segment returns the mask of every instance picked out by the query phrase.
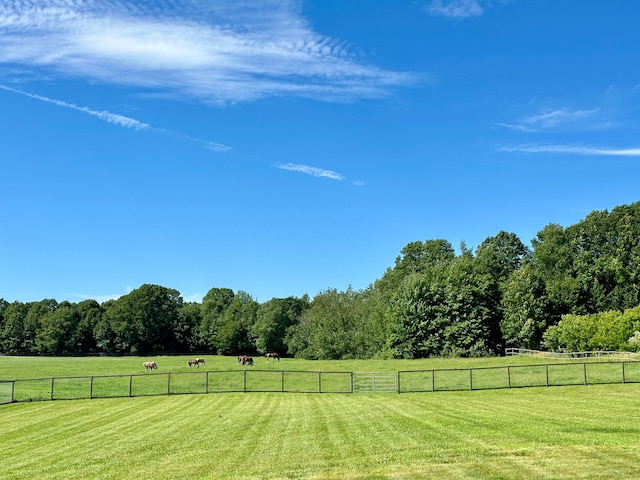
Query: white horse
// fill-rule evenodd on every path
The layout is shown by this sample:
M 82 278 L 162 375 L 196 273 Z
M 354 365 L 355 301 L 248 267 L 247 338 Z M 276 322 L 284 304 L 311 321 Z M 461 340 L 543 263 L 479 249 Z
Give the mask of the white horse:
M 146 371 L 147 370 L 154 370 L 158 368 L 156 363 L 153 361 L 147 361 L 149 362 L 144 362 L 143 365 Z

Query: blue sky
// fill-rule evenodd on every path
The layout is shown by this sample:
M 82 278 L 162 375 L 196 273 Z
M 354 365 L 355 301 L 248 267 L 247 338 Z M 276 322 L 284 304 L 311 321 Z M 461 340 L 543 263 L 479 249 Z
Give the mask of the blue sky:
M 572 225 L 591 212 L 640 201 L 640 123 L 639 2 L 630 0 L 609 3 L 592 0 L 359 0 L 353 1 L 209 0 L 4 0 L 0 5 L 0 163 L 1 167 L 0 238 L 0 297 L 10 301 L 109 299 L 150 282 L 179 290 L 186 300 L 199 301 L 212 286 L 246 291 L 259 301 L 321 292 L 327 289 L 365 288 L 392 266 L 401 249 L 411 241 L 444 238 L 457 248 L 462 240 L 472 249 L 501 230 L 516 233 L 526 245 L 547 224 Z

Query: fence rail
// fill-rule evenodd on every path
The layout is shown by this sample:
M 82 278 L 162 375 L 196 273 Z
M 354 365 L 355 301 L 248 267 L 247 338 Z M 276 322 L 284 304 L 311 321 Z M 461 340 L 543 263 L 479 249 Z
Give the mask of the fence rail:
M 8 380 L 0 380 L 0 404 L 5 403 L 56 400 L 106 398 L 160 395 L 223 393 L 240 392 L 286 392 L 309 393 L 353 393 L 353 372 L 325 372 L 260 370 L 216 371 L 210 370 L 201 372 L 183 372 L 128 374 L 96 376 L 74 376 Z
M 401 393 L 499 389 L 579 385 L 640 383 L 640 362 L 609 361 L 605 362 L 580 362 L 469 368 L 417 370 L 377 373 L 302 371 L 246 370 L 134 374 L 93 376 L 76 376 L 10 380 L 0 380 L 0 404 L 33 401 L 127 397 L 159 395 L 227 393 L 235 392 L 330 393 L 387 392 Z
M 461 369 L 447 369 L 412 371 L 398 371 L 398 393 L 499 389 L 533 387 L 633 383 L 640 383 L 640 362 L 588 362 L 574 363 L 537 364 Z
M 557 359 L 576 360 L 582 360 L 586 359 L 600 361 L 640 361 L 640 353 L 635 352 L 613 351 L 588 351 L 566 352 L 556 352 L 517 348 L 506 348 L 504 353 L 508 356 L 518 355 Z

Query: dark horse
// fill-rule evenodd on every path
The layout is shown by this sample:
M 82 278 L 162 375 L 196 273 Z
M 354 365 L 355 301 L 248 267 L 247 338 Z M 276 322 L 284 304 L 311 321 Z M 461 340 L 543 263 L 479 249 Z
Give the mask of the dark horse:
M 281 360 L 280 359 L 280 357 L 278 353 L 275 352 L 265 353 L 265 357 L 268 363 L 269 359 L 274 359 L 277 361 Z
M 199 367 L 200 365 L 197 359 L 192 359 L 188 360 L 188 362 L 189 367 L 191 367 L 196 366 L 194 367 Z
M 253 366 L 253 358 L 249 356 L 245 355 L 241 355 L 237 357 L 238 359 L 238 363 L 244 366 L 246 365 Z

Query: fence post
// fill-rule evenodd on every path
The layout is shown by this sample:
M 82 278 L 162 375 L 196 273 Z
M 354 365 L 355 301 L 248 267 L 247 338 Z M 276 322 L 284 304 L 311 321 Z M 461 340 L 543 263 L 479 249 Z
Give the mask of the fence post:
M 622 368 L 622 382 L 623 384 L 626 383 L 625 372 L 625 361 L 621 362 Z
M 94 398 L 93 397 L 93 382 L 94 378 L 92 375 L 90 378 L 90 399 Z
M 354 392 L 354 372 L 351 372 L 350 375 L 350 393 L 353 394 Z
M 54 400 L 54 381 L 55 377 L 52 377 L 51 380 L 50 398 L 52 400 Z
M 584 377 L 584 385 L 586 386 L 588 384 L 587 379 L 587 363 L 585 362 L 583 363 Z
M 170 380 L 171 374 L 169 371 L 167 374 L 167 395 L 170 395 Z
M 243 372 L 243 393 L 246 393 L 247 391 L 247 373 L 246 368 Z
M 549 365 L 547 364 L 545 364 L 546 380 L 546 385 L 548 388 L 549 384 Z
M 12 404 L 15 400 L 15 381 L 12 381 L 11 396 L 11 402 Z
M 281 390 L 284 394 L 285 390 L 284 384 L 285 380 L 285 374 L 284 370 L 282 370 L 281 375 Z
M 398 371 L 397 374 L 397 393 L 399 394 L 401 393 L 400 376 L 400 371 Z
M 129 396 L 132 397 L 132 381 L 133 375 L 130 375 L 129 382 Z
M 473 390 L 473 376 L 472 371 L 473 373 L 473 368 L 470 368 L 469 370 L 469 374 L 470 390 Z
M 322 393 L 321 380 L 321 372 L 318 372 L 318 393 Z
M 205 372 L 205 393 L 208 394 L 209 392 L 209 371 Z
M 432 392 L 435 392 L 435 370 L 433 369 L 431 370 L 432 376 Z
M 511 388 L 511 381 L 510 370 L 510 366 L 507 366 L 507 372 L 508 388 Z

